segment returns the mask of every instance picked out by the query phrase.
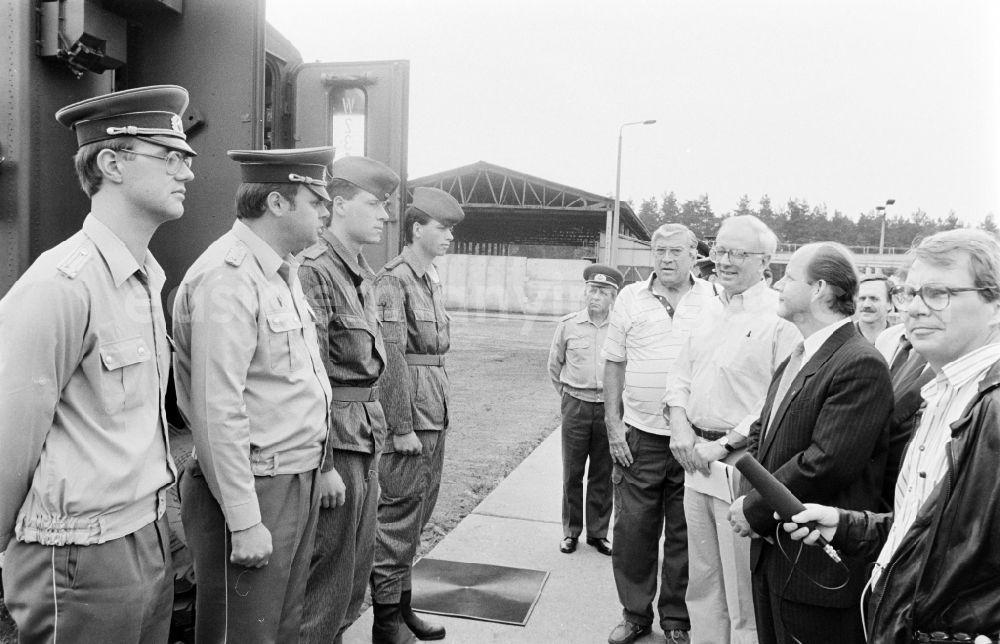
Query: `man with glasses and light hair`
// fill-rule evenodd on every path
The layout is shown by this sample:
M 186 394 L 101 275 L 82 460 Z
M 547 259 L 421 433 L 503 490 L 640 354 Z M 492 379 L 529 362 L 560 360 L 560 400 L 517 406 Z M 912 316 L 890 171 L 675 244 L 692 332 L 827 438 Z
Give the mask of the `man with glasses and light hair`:
M 688 572 L 687 542 L 683 502 L 684 471 L 670 451 L 670 428 L 661 408 L 666 379 L 702 308 L 716 295 L 712 285 L 691 275 L 696 259 L 697 238 L 686 226 L 666 223 L 653 233 L 651 245 L 654 270 L 648 279 L 624 287 L 615 302 L 603 350 L 605 418 L 611 455 L 615 464 L 612 475 L 616 513 L 613 529 L 612 566 L 624 617 L 609 635 L 609 644 L 627 644 L 651 632 L 658 575 L 661 581 L 657 606 L 661 625 L 669 644 L 687 644 L 690 621 L 685 601 Z M 658 571 L 658 546 L 663 536 L 662 571 Z
M 180 117 L 188 103 L 188 91 L 176 86 L 153 86 L 118 92 L 75 103 L 58 111 L 55 119 L 76 131 L 79 148 L 75 160 L 78 179 L 92 206 L 79 232 L 39 257 L 0 302 L 0 550 L 7 549 L 3 574 L 4 600 L 18 627 L 20 642 L 167 642 L 172 605 L 173 578 L 166 518 L 166 490 L 177 478 L 169 453 L 164 401 L 171 358 L 160 297 L 165 275 L 146 246 L 160 225 L 183 216 L 186 184 L 195 177 L 189 166 L 195 153 L 187 143 Z
M 723 292 L 703 309 L 668 378 L 664 401 L 669 410 L 672 453 L 685 470 L 684 505 L 688 532 L 689 578 L 686 600 L 692 623 L 691 642 L 706 644 L 756 644 L 757 638 L 750 578 L 750 543 L 729 530 L 726 520 L 739 472 L 719 460 L 745 447 L 750 427 L 759 415 L 771 377 L 802 337 L 793 324 L 777 316 L 778 295 L 762 277 L 776 249 L 777 239 L 772 231 L 755 216 L 736 216 L 724 220 L 710 254 Z
M 927 405 L 903 459 L 892 513 L 876 514 L 811 504 L 784 527 L 793 537 L 814 544 L 820 534 L 845 553 L 878 554 L 865 599 L 868 641 L 873 643 L 946 642 L 997 642 L 1000 638 L 1000 540 L 1000 477 L 996 476 L 1000 453 L 1000 245 L 992 235 L 978 230 L 959 229 L 932 234 L 912 250 L 905 282 L 892 290 L 895 303 L 903 315 L 911 345 L 929 362 L 936 376 L 920 390 Z M 797 524 L 816 520 L 821 528 L 812 531 Z

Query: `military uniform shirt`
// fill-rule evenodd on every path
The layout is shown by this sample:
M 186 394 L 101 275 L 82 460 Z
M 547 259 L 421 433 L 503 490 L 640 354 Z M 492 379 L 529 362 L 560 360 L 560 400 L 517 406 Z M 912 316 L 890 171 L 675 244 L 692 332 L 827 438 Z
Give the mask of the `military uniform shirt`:
M 106 226 L 90 214 L 77 234 L 40 256 L 0 302 L 0 550 L 5 548 L 13 532 L 20 541 L 51 545 L 104 543 L 133 533 L 158 518 L 165 508 L 164 490 L 175 481 L 175 471 L 169 453 L 163 402 L 166 389 L 170 357 L 160 296 L 165 274 L 148 250 L 141 267 L 122 241 Z
M 591 321 L 587 308 L 565 316 L 558 323 L 548 357 L 548 369 L 549 375 L 559 393 L 567 393 L 577 399 L 594 403 L 603 403 L 603 380 L 605 360 L 601 353 L 608 332 L 610 315 L 600 324 L 596 324 Z
M 331 232 L 325 230 L 319 243 L 303 252 L 303 263 L 299 272 L 305 294 L 316 314 L 316 325 L 320 351 L 332 386 L 366 388 L 376 385 L 386 363 L 385 347 L 378 326 L 373 288 L 374 273 L 361 255 L 353 256 Z M 385 438 L 385 416 L 378 400 L 367 402 L 339 401 L 335 395 L 331 408 L 331 434 L 327 448 L 374 453 L 381 451 Z
M 175 379 L 179 407 L 192 429 L 196 455 L 211 491 L 219 503 L 231 531 L 242 530 L 261 522 L 254 477 L 302 473 L 319 467 L 328 430 L 329 386 L 317 346 L 313 314 L 304 297 L 296 274 L 297 265 L 291 256 L 283 258 L 241 221 L 236 221 L 231 230 L 210 246 L 191 267 L 179 287 L 174 307 Z
M 449 381 L 444 364 L 436 365 L 408 365 L 406 355 L 443 357 L 450 348 L 450 321 L 445 309 L 441 284 L 428 273 L 430 266 L 424 265 L 408 245 L 400 255 L 388 262 L 375 280 L 379 319 L 388 352 L 388 363 L 379 389 L 390 432 L 404 434 L 414 430 L 443 430 L 448 426 L 447 398 L 449 391 Z

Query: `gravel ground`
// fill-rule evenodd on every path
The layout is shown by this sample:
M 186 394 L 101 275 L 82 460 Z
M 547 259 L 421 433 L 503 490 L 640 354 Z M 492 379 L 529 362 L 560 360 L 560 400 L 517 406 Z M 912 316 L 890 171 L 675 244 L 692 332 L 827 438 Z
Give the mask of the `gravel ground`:
M 556 321 L 457 316 L 452 320 L 452 345 L 448 366 L 451 383 L 451 427 L 448 434 L 441 492 L 435 511 L 423 534 L 419 554 L 425 554 L 508 475 L 559 423 L 559 405 L 557 396 L 547 377 L 545 366 L 549 347 L 555 328 Z
M 419 554 L 425 554 L 468 514 L 543 440 L 559 425 L 559 402 L 546 374 L 545 366 L 548 347 L 555 329 L 556 319 L 531 319 L 455 314 L 452 323 L 452 349 L 448 357 L 448 369 L 452 384 L 451 403 L 451 427 L 448 435 L 442 488 L 434 514 L 423 534 Z M 14 627 L 0 605 L 0 644 L 12 644 L 15 640 Z

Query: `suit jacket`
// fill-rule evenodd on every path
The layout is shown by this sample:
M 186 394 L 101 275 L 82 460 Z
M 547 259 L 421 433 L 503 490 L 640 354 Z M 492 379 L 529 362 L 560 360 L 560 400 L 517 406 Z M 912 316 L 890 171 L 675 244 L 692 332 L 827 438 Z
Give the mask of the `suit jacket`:
M 893 407 L 893 395 L 888 368 L 882 355 L 849 323 L 837 329 L 799 371 L 782 401 L 773 400 L 787 361 L 774 374 L 760 418 L 752 425 L 747 449 L 800 500 L 856 510 L 874 510 L 878 508 L 887 450 L 889 420 Z M 851 573 L 847 587 L 835 591 L 818 588 L 808 577 L 830 588 L 843 582 L 847 573 L 818 548 L 802 547 L 777 530 L 779 542 L 788 556 L 762 539 L 754 539 L 751 546 L 751 568 L 756 574 L 766 573 L 772 592 L 797 602 L 826 607 L 845 607 L 857 604 L 867 577 L 866 558 L 843 558 Z M 755 533 L 774 538 L 778 522 L 773 517 L 773 511 L 756 491 L 751 491 L 744 500 L 744 513 Z M 772 427 L 761 436 L 774 404 L 778 405 Z M 790 560 L 799 557 L 794 571 Z
M 923 386 L 935 377 L 933 370 L 927 366 L 926 360 L 914 351 L 902 366 L 890 374 L 894 395 L 894 408 L 890 421 L 888 456 L 883 484 L 881 512 L 890 512 L 894 511 L 894 501 L 895 487 L 905 449 L 920 418 L 923 406 L 923 400 L 920 392 Z

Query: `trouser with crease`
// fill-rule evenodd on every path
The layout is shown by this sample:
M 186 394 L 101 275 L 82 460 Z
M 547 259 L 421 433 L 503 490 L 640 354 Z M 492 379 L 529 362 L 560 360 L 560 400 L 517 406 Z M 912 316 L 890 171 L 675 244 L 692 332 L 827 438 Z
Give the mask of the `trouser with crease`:
M 633 458 L 632 465 L 625 469 L 616 463 L 613 475 L 616 515 L 613 528 L 613 542 L 612 567 L 624 618 L 642 626 L 651 625 L 653 620 L 652 602 L 656 598 L 658 577 L 660 585 L 657 607 L 661 627 L 667 630 L 689 630 L 690 622 L 685 597 L 688 580 L 687 534 L 683 504 L 684 470 L 674 458 L 669 448 L 671 438 L 643 431 L 627 425 L 626 440 Z M 662 567 L 658 570 L 659 542 L 662 534 Z

